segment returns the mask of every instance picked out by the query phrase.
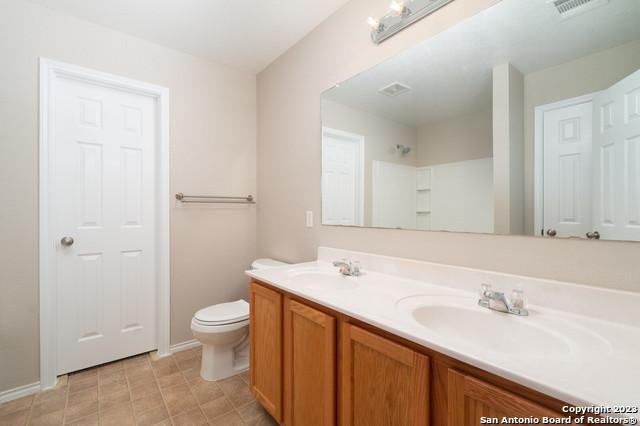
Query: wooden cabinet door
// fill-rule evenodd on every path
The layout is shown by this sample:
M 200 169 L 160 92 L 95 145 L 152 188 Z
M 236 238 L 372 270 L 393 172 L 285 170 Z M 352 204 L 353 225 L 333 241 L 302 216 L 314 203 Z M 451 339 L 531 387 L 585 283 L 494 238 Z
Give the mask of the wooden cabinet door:
M 408 426 L 427 425 L 429 421 L 429 357 L 355 326 L 344 323 L 341 330 L 341 359 L 340 398 L 341 426 L 382 426 L 399 425 Z
M 285 297 L 284 316 L 284 424 L 288 426 L 334 426 L 336 421 L 335 416 L 336 347 L 335 319 L 331 316 Z
M 250 289 L 250 381 L 251 391 L 263 406 L 279 423 L 282 419 L 282 294 L 252 281 Z
M 537 418 L 548 417 L 568 417 L 551 410 L 502 388 L 495 386 L 471 376 L 465 375 L 451 368 L 448 372 L 448 426 L 473 426 L 482 424 L 480 421 L 481 417 L 521 417 L 528 418 L 532 416 Z

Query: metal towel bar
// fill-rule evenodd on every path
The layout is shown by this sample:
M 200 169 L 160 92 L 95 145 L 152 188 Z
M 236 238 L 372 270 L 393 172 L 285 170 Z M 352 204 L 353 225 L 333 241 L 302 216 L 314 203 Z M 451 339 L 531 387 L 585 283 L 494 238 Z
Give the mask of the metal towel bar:
M 182 193 L 178 193 L 174 195 L 176 199 L 184 203 L 228 203 L 251 204 L 255 204 L 254 197 L 250 195 L 242 197 L 220 196 L 213 196 L 191 195 L 186 195 Z

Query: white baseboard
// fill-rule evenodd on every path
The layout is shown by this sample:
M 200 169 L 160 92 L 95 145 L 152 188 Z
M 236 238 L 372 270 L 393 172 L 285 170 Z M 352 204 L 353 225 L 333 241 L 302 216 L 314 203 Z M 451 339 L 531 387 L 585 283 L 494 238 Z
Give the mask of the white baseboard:
M 187 341 L 175 344 L 170 346 L 169 349 L 171 353 L 179 352 L 182 351 L 201 346 L 201 342 L 196 339 L 192 339 Z
M 0 392 L 0 403 L 2 403 L 17 399 L 37 392 L 41 390 L 40 382 L 36 382 L 34 383 L 21 386 L 11 389 Z

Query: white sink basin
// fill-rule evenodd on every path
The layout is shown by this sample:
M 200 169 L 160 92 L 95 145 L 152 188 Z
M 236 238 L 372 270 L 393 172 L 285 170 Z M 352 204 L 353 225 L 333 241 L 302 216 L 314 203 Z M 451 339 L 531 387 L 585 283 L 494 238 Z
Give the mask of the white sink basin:
M 341 275 L 337 270 L 333 271 L 324 270 L 317 268 L 310 268 L 306 269 L 296 269 L 292 270 L 287 273 L 291 284 L 302 289 L 324 291 L 349 290 L 357 287 L 358 285 L 356 278 Z
M 609 343 L 599 335 L 583 328 L 575 326 L 572 322 L 560 316 L 534 311 L 528 316 L 523 317 L 494 311 L 477 306 L 477 299 L 466 297 L 443 296 L 414 296 L 403 299 L 397 303 L 398 308 L 410 315 L 411 319 L 424 328 L 457 344 L 479 347 L 486 351 L 508 355 L 523 355 L 536 358 L 552 358 L 557 360 L 570 359 L 579 354 L 583 357 L 586 352 L 596 357 L 605 355 L 611 351 Z
M 449 306 L 424 306 L 414 310 L 412 314 L 416 321 L 420 324 L 436 333 L 463 340 L 468 343 L 482 346 L 492 351 L 515 354 L 544 348 L 544 353 L 548 356 L 568 355 L 572 350 L 568 341 L 548 330 L 533 326 L 526 322 L 518 319 L 507 318 L 507 315 L 489 311 L 485 312 Z

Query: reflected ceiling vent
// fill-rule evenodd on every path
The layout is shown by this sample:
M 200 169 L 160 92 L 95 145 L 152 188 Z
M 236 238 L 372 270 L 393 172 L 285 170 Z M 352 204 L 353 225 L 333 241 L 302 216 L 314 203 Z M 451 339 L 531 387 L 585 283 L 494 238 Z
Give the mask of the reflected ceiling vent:
M 385 95 L 390 97 L 394 97 L 406 92 L 410 91 L 411 89 L 410 87 L 402 83 L 398 82 L 394 82 L 380 89 L 379 88 L 379 92 Z
M 548 0 L 548 2 L 553 4 L 562 18 L 568 18 L 585 12 L 595 8 L 609 3 L 609 0 Z

